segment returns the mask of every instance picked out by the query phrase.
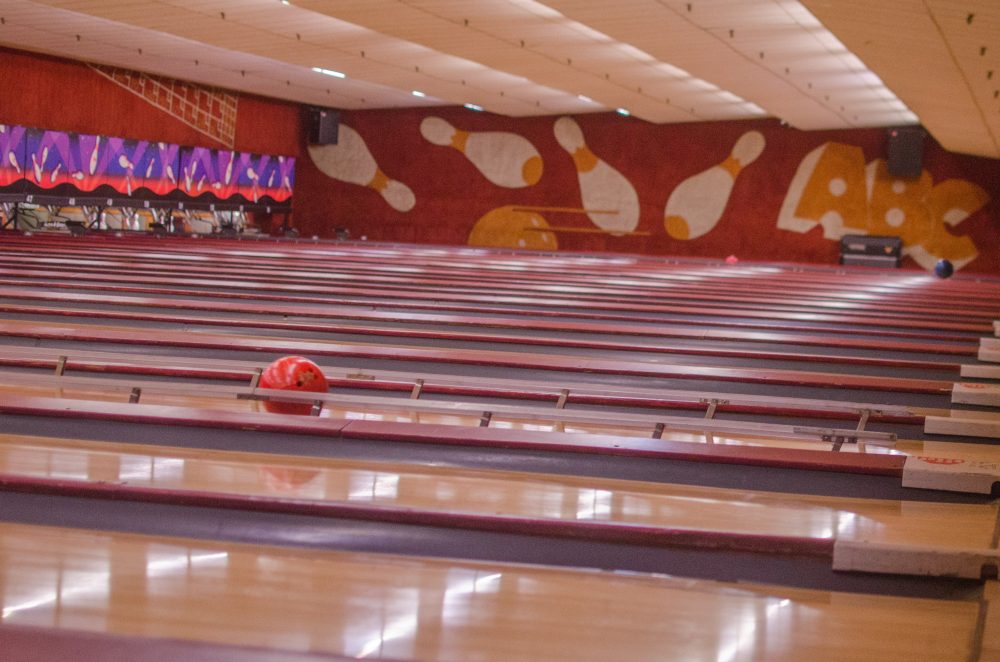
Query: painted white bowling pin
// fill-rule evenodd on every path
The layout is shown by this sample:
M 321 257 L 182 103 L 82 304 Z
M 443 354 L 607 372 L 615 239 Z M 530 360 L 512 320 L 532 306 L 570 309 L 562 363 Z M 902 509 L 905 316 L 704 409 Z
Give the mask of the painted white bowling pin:
M 671 192 L 664 211 L 664 226 L 669 235 L 676 239 L 689 240 L 702 236 L 715 227 L 726 207 L 737 177 L 742 169 L 757 159 L 763 151 L 765 144 L 764 136 L 755 130 L 742 135 L 735 144 L 726 160 L 684 180 Z
M 337 144 L 329 145 L 309 145 L 308 150 L 311 158 L 319 170 L 331 178 L 371 188 L 379 193 L 391 207 L 401 212 L 408 212 L 415 204 L 415 197 L 411 189 L 404 184 L 388 177 L 381 171 L 363 139 L 353 128 L 340 123 Z
M 90 156 L 89 165 L 89 169 L 90 175 L 94 175 L 98 164 L 98 160 L 101 138 L 100 136 L 96 136 L 93 150 Z
M 465 131 L 456 128 L 442 118 L 431 116 L 421 122 L 420 131 L 424 138 L 433 144 L 452 147 L 459 151 L 491 182 L 499 186 L 510 188 L 519 188 L 536 184 L 542 176 L 543 164 L 540 154 L 531 142 L 516 133 L 489 131 L 485 132 Z
M 592 210 L 586 214 L 596 226 L 609 233 L 618 235 L 633 231 L 638 224 L 640 211 L 637 193 L 632 185 L 620 172 L 598 157 L 587 147 L 581 128 L 572 118 L 562 117 L 555 122 L 554 133 L 557 141 L 572 157 L 577 171 L 583 209 Z
M 134 166 L 134 164 L 130 162 L 125 154 L 120 155 L 118 160 L 119 166 L 126 170 L 125 176 L 127 189 L 127 194 L 131 196 L 132 192 L 132 177 Z

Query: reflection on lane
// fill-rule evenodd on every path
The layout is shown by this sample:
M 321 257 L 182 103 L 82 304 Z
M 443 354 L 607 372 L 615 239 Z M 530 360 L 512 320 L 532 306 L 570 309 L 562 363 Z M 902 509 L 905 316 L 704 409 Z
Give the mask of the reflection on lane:
M 945 548 L 989 548 L 1000 505 L 994 504 L 960 504 L 845 498 L 575 476 L 431 466 L 361 460 L 314 458 L 5 435 L 0 435 L 0 473 L 204 493 L 212 492 L 368 505 L 417 511 L 459 513 L 498 518 L 520 518 L 556 521 L 582 521 L 732 533 L 924 545 Z
M 631 659 L 736 661 L 754 659 L 781 660 L 908 659 L 967 660 L 979 610 L 977 603 L 834 593 L 784 588 L 752 587 L 649 575 L 440 560 L 342 552 L 322 552 L 19 525 L 0 524 L 0 592 L 2 623 L 51 627 L 368 657 L 456 660 L 594 660 Z

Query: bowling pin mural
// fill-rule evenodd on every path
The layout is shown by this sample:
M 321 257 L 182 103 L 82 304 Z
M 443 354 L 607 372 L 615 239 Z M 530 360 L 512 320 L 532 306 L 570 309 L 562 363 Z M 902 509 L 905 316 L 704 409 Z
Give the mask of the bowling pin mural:
M 952 234 L 949 228 L 956 226 L 990 202 L 990 196 L 980 187 L 966 180 L 948 179 L 935 185 L 926 169 L 917 177 L 903 180 L 890 175 L 885 161 L 877 158 L 866 165 L 861 148 L 838 143 L 824 143 L 803 158 L 789 187 L 778 216 L 777 228 L 804 233 L 820 224 L 825 239 L 838 240 L 847 234 L 900 236 L 903 243 L 902 253 L 930 271 L 940 259 L 949 259 L 956 271 L 978 257 L 978 250 L 971 238 Z
M 492 131 L 480 132 L 459 130 L 442 118 L 431 116 L 421 122 L 420 131 L 424 138 L 435 145 L 450 146 L 461 153 L 492 183 L 505 188 L 520 188 L 536 184 L 541 178 L 543 170 L 543 161 L 538 151 L 530 141 L 515 133 Z
M 22 164 L 24 160 L 25 147 L 24 142 L 26 131 L 25 127 L 0 124 L 0 186 L 6 186 L 22 178 Z
M 407 212 L 415 206 L 415 197 L 411 189 L 401 182 L 391 179 L 382 172 L 360 134 L 349 126 L 340 123 L 337 144 L 327 145 L 309 145 L 308 150 L 311 158 L 319 170 L 333 179 L 374 189 L 394 209 L 401 212 Z
M 755 130 L 743 134 L 735 143 L 729 156 L 722 162 L 684 180 L 670 194 L 664 212 L 664 225 L 668 234 L 675 239 L 690 240 L 706 234 L 716 226 L 726 207 L 738 176 L 743 169 L 759 157 L 765 146 L 764 136 Z
M 561 117 L 554 123 L 554 134 L 561 147 L 571 155 L 578 175 L 582 205 L 591 221 L 603 231 L 618 236 L 630 233 L 638 226 L 640 209 L 636 189 L 620 172 L 594 154 L 587 146 L 581 128 L 571 117 Z

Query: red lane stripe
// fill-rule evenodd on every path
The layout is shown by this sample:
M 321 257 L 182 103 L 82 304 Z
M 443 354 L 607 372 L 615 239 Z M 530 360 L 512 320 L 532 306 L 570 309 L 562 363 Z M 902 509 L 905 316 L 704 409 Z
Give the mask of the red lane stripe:
M 133 486 L 122 484 L 28 477 L 0 473 L 0 489 L 8 491 L 108 500 L 229 509 L 233 510 L 369 521 L 431 527 L 452 528 L 658 547 L 676 547 L 832 557 L 835 539 L 752 534 L 721 531 L 672 528 L 609 522 L 548 519 L 427 510 L 391 506 L 336 502 L 325 502 L 263 496 Z

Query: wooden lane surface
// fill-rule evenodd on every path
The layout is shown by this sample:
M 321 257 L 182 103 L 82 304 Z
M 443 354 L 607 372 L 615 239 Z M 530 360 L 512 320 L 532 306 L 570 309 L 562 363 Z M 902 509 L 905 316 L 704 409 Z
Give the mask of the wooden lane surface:
M 399 342 L 429 340 L 435 343 L 468 342 L 497 345 L 568 348 L 606 352 L 627 352 L 631 354 L 697 356 L 791 363 L 854 365 L 871 366 L 901 370 L 935 371 L 960 375 L 960 363 L 925 358 L 937 347 L 924 344 L 919 350 L 923 356 L 910 358 L 889 358 L 851 353 L 824 354 L 724 347 L 722 342 L 707 346 L 700 344 L 688 345 L 673 343 L 642 343 L 534 335 L 521 335 L 445 330 L 420 330 L 393 328 L 389 326 L 337 326 L 326 323 L 294 322 L 271 320 L 253 320 L 172 313 L 163 314 L 96 310 L 80 308 L 10 305 L 0 304 L 0 311 L 60 318 L 92 319 L 110 322 L 153 322 L 172 331 L 175 326 L 222 327 L 238 332 L 263 329 L 330 336 L 336 334 L 360 335 L 377 340 L 384 337 Z M 971 344 L 960 347 L 941 345 L 950 357 L 958 350 L 970 358 L 976 356 L 979 347 Z
M 758 294 L 765 292 L 782 296 L 806 292 L 811 298 L 837 300 L 862 304 L 872 301 L 877 294 L 890 305 L 897 300 L 918 304 L 922 300 L 943 305 L 956 304 L 954 297 L 967 298 L 974 309 L 1000 303 L 1000 297 L 985 285 L 971 281 L 945 286 L 929 275 L 915 276 L 907 272 L 885 272 L 877 285 L 853 277 L 843 270 L 828 269 L 824 279 L 818 268 L 813 278 L 803 279 L 798 269 L 768 265 L 735 267 L 721 264 L 685 265 L 654 263 L 622 265 L 614 258 L 595 259 L 584 265 L 574 264 L 549 256 L 529 262 L 491 260 L 489 256 L 455 256 L 448 262 L 413 253 L 412 248 L 397 250 L 391 259 L 347 251 L 328 251 L 310 256 L 256 250 L 193 250 L 190 241 L 186 247 L 175 244 L 166 252 L 162 244 L 154 248 L 138 246 L 126 253 L 120 249 L 90 247 L 83 256 L 94 263 L 121 259 L 141 263 L 149 268 L 178 266 L 184 269 L 198 269 L 208 262 L 223 269 L 244 269 L 248 263 L 253 264 L 255 274 L 266 278 L 290 274 L 301 275 L 329 271 L 331 264 L 337 264 L 337 270 L 362 280 L 368 277 L 415 277 L 446 283 L 494 282 L 525 287 L 550 284 L 557 275 L 560 282 L 576 286 L 607 288 L 627 288 L 638 294 L 649 291 L 669 291 L 710 294 L 714 292 L 732 293 L 735 289 Z M 81 258 L 81 249 L 33 246 L 17 248 L 8 246 L 4 254 L 27 263 L 41 259 Z M 845 282 L 851 288 L 848 293 L 843 288 Z M 984 295 L 972 300 L 976 291 Z
M 658 295 L 644 299 L 619 293 L 584 295 L 565 292 L 566 287 L 555 285 L 530 291 L 526 288 L 504 291 L 484 286 L 482 281 L 475 281 L 463 289 L 447 290 L 433 284 L 388 286 L 384 283 L 365 284 L 348 276 L 328 273 L 307 280 L 290 278 L 267 281 L 256 279 L 244 270 L 231 274 L 213 272 L 186 274 L 182 270 L 151 272 L 138 267 L 119 271 L 90 268 L 72 262 L 61 269 L 49 264 L 38 265 L 34 270 L 12 264 L 0 269 L 0 276 L 24 278 L 34 277 L 49 278 L 60 275 L 62 279 L 116 282 L 123 281 L 132 284 L 189 284 L 193 282 L 210 283 L 213 287 L 238 290 L 251 288 L 261 292 L 291 292 L 388 299 L 445 301 L 471 303 L 501 303 L 526 306 L 544 305 L 559 308 L 594 308 L 606 311 L 629 311 L 653 313 L 684 313 L 736 317 L 766 316 L 770 318 L 795 320 L 812 319 L 831 321 L 839 318 L 847 323 L 922 328 L 959 329 L 955 324 L 974 325 L 977 329 L 990 324 L 997 316 L 997 310 L 972 311 L 968 309 L 947 309 L 909 312 L 905 309 L 893 310 L 886 306 L 821 305 L 804 298 L 791 303 L 775 302 L 763 297 L 745 297 L 730 300 L 722 297 L 674 296 Z M 943 311 L 947 318 L 956 320 L 951 323 L 942 320 Z
M 4 281 L 6 285 L 32 289 L 44 288 L 48 291 L 90 292 L 94 291 L 149 295 L 180 296 L 209 300 L 224 300 L 286 303 L 323 306 L 325 310 L 346 310 L 351 312 L 367 308 L 413 311 L 453 312 L 474 315 L 528 316 L 534 318 L 569 320 L 579 319 L 634 323 L 645 319 L 626 312 L 596 311 L 592 309 L 563 310 L 553 309 L 521 309 L 509 306 L 482 304 L 466 304 L 443 301 L 427 303 L 412 300 L 377 298 L 364 299 L 353 297 L 347 302 L 328 297 L 288 293 L 276 294 L 259 291 L 192 289 L 193 283 L 158 283 L 154 286 L 123 285 L 118 283 L 70 281 L 48 277 L 38 274 L 27 280 L 11 276 Z M 784 314 L 780 328 L 785 331 L 808 333 L 834 333 L 850 335 L 921 339 L 959 342 L 968 339 L 969 335 L 989 333 L 989 326 L 981 324 L 956 324 L 947 328 L 933 327 L 929 330 L 895 327 L 867 328 L 862 324 L 837 325 L 843 320 L 826 317 L 819 324 L 815 315 L 792 319 Z M 691 319 L 672 317 L 669 324 L 773 331 L 776 325 L 745 319 L 746 315 L 739 317 L 698 317 Z M 673 312 L 686 313 L 711 313 L 690 308 L 677 309 Z M 766 315 L 759 314 L 751 317 L 766 320 Z M 649 323 L 658 321 L 645 318 Z
M 501 367 L 605 374 L 666 379 L 713 380 L 752 383 L 915 393 L 942 396 L 950 394 L 953 385 L 951 381 L 760 368 L 735 368 L 689 365 L 664 361 L 623 361 L 567 355 L 550 355 L 491 350 L 452 350 L 365 343 L 344 343 L 286 339 L 237 334 L 217 334 L 202 332 L 166 332 L 120 326 L 8 321 L 0 321 L 0 335 L 45 340 L 208 349 L 223 351 L 247 351 L 281 355 L 298 354 L 315 357 L 345 356 L 396 361 L 425 361 Z
M 347 368 L 322 362 L 321 366 L 332 393 L 341 389 L 408 394 L 410 398 L 426 393 L 447 396 L 452 399 L 485 397 L 498 402 L 543 402 L 558 405 L 616 406 L 649 410 L 694 410 L 706 413 L 712 401 L 716 401 L 716 413 L 749 414 L 858 421 L 864 411 L 869 413 L 869 421 L 921 426 L 927 416 L 947 416 L 948 408 L 929 408 L 837 400 L 751 395 L 725 392 L 615 386 L 567 381 L 546 381 L 475 377 L 425 372 L 408 372 Z M 8 345 L 0 348 L 0 366 L 35 369 L 59 373 L 98 373 L 117 376 L 118 380 L 141 382 L 146 378 L 170 378 L 170 382 L 206 379 L 219 382 L 250 384 L 256 371 L 265 368 L 262 362 L 142 354 Z M 5 377 L 25 381 L 18 373 Z
M 935 306 L 923 306 L 916 302 L 897 303 L 887 296 L 884 300 L 826 300 L 814 297 L 791 297 L 774 282 L 775 293 L 763 292 L 759 289 L 735 295 L 728 291 L 686 292 L 667 287 L 647 288 L 616 287 L 613 280 L 587 285 L 574 284 L 570 277 L 559 278 L 559 284 L 517 282 L 516 278 L 490 281 L 487 277 L 451 279 L 421 277 L 422 268 L 403 275 L 382 275 L 378 273 L 346 272 L 339 265 L 310 270 L 269 269 L 255 266 L 248 275 L 246 264 L 226 267 L 216 263 L 196 265 L 180 261 L 165 266 L 130 260 L 95 259 L 79 253 L 67 259 L 49 255 L 37 258 L 21 258 L 0 254 L 0 264 L 9 268 L 44 268 L 54 273 L 63 272 L 102 274 L 114 279 L 126 272 L 129 279 L 140 274 L 153 277 L 175 276 L 205 280 L 246 276 L 260 286 L 307 282 L 335 285 L 339 282 L 391 292 L 403 298 L 409 292 L 437 291 L 455 294 L 488 290 L 497 294 L 556 296 L 593 303 L 629 300 L 640 302 L 649 299 L 664 303 L 696 302 L 705 306 L 716 306 L 737 310 L 746 308 L 772 310 L 827 310 L 913 318 L 923 318 L 944 315 L 992 321 L 1000 305 L 984 305 L 981 301 L 957 308 L 955 301 L 943 301 Z
M 672 461 L 782 469 L 875 477 L 882 487 L 868 493 L 874 498 L 883 498 L 882 488 L 894 493 L 907 482 L 907 468 L 911 463 L 924 475 L 910 477 L 922 487 L 932 487 L 925 482 L 934 477 L 934 488 L 987 494 L 996 474 L 989 469 L 997 465 L 996 445 L 899 441 L 893 450 L 848 443 L 838 450 L 799 444 L 756 438 L 688 435 L 687 440 L 648 438 L 573 432 L 555 432 L 539 426 L 477 427 L 387 421 L 380 415 L 350 420 L 253 413 L 185 407 L 31 397 L 0 394 L 0 410 L 12 423 L 22 416 L 47 418 L 59 435 L 74 434 L 73 421 L 88 421 L 128 428 L 127 435 L 138 425 L 192 427 L 223 431 L 236 435 L 227 444 L 261 450 L 256 433 L 279 434 L 304 457 L 325 456 L 339 439 L 350 443 L 385 442 L 398 445 L 423 444 L 495 452 L 501 457 L 506 453 L 542 451 L 564 455 L 565 459 L 600 462 L 601 455 L 629 461 Z M 956 485 L 951 479 L 926 475 L 928 467 L 962 464 L 969 476 Z M 762 489 L 777 489 L 782 483 L 763 482 Z M 182 435 L 177 443 L 188 446 L 189 435 Z M 602 475 L 594 465 L 586 474 Z
M 909 662 L 916 659 L 967 662 L 980 644 L 979 603 L 851 594 L 518 565 L 339 552 L 308 552 L 292 549 L 21 525 L 1 524 L 0 529 L 0 590 L 4 623 L 156 637 L 379 658 L 434 660 L 744 660 L 871 660 Z
M 407 400 L 399 399 L 398 406 L 390 408 L 328 405 L 323 407 L 317 418 L 347 421 L 362 420 L 434 425 L 445 425 L 472 428 L 481 425 L 481 414 L 441 413 L 407 410 Z M 630 437 L 650 437 L 651 426 L 626 425 L 609 420 L 606 424 L 580 422 L 564 423 L 507 414 L 494 414 L 489 425 L 505 429 L 612 435 Z M 266 408 L 261 401 L 221 395 L 214 397 L 209 393 L 183 395 L 179 392 L 158 392 L 152 389 L 143 389 L 140 401 L 144 404 L 237 413 L 258 414 L 266 413 Z M 127 403 L 131 397 L 130 389 L 114 389 L 34 386 L 5 384 L 0 373 L 0 394 L 82 401 Z M 818 441 L 797 441 L 789 439 L 772 439 L 751 435 L 731 435 L 715 434 L 712 443 L 773 445 L 778 447 L 815 449 L 822 446 Z M 665 429 L 663 438 L 673 441 L 705 442 L 705 435 Z M 888 452 L 883 449 L 873 447 L 871 452 Z
M 463 316 L 432 313 L 392 313 L 348 307 L 332 310 L 301 306 L 251 304 L 213 300 L 84 294 L 47 291 L 31 291 L 0 287 L 0 311 L 17 313 L 86 316 L 180 322 L 191 320 L 205 324 L 263 325 L 272 328 L 323 330 L 328 332 L 397 334 L 420 336 L 422 332 L 403 329 L 393 332 L 394 325 L 401 323 L 465 328 L 542 332 L 571 335 L 558 337 L 563 342 L 573 342 L 571 334 L 592 334 L 618 336 L 637 336 L 701 341 L 765 343 L 827 347 L 855 350 L 879 350 L 975 357 L 979 348 L 978 342 L 925 342 L 845 337 L 830 334 L 748 331 L 688 328 L 667 324 L 636 324 L 576 323 L 469 315 Z M 190 316 L 191 311 L 233 315 L 228 318 Z M 136 308 L 170 311 L 161 314 L 123 309 Z M 97 304 L 101 309 L 71 307 L 80 304 Z M 362 326 L 344 321 L 365 322 L 382 326 Z M 626 347 L 641 349 L 648 345 L 633 344 Z M 434 338 L 449 334 L 442 331 L 435 331 Z M 523 340 L 537 336 L 517 336 Z M 476 334 L 472 338 L 489 337 Z
M 985 334 L 991 332 L 994 315 L 951 321 L 931 312 L 924 317 L 907 316 L 903 313 L 810 311 L 800 311 L 749 305 L 737 306 L 730 304 L 704 305 L 693 302 L 681 304 L 635 303 L 615 299 L 601 302 L 554 296 L 485 293 L 481 291 L 446 293 L 431 288 L 394 295 L 379 287 L 353 287 L 348 284 L 326 285 L 299 282 L 281 283 L 259 283 L 245 277 L 240 279 L 206 278 L 202 280 L 167 274 L 152 276 L 129 274 L 125 276 L 96 272 L 68 271 L 56 279 L 50 269 L 19 269 L 0 269 L 0 277 L 19 280 L 36 279 L 36 283 L 66 281 L 103 283 L 105 291 L 117 291 L 116 281 L 121 280 L 130 285 L 179 285 L 185 287 L 197 284 L 229 292 L 251 293 L 256 300 L 261 295 L 285 294 L 290 296 L 323 295 L 338 300 L 384 306 L 400 302 L 417 303 L 439 311 L 444 304 L 480 305 L 512 312 L 503 306 L 520 307 L 533 315 L 544 309 L 556 311 L 591 311 L 597 309 L 601 315 L 614 314 L 665 314 L 777 320 L 793 322 L 822 322 L 846 325 L 896 327 L 908 330 L 968 331 Z
M 599 461 L 601 456 L 643 460 L 678 460 L 866 475 L 897 481 L 904 477 L 906 458 L 899 454 L 836 452 L 807 449 L 731 445 L 727 443 L 691 443 L 672 440 L 503 428 L 403 423 L 367 420 L 340 421 L 314 417 L 244 413 L 157 405 L 70 400 L 57 398 L 10 396 L 0 393 L 0 410 L 11 421 L 20 416 L 44 418 L 72 436 L 75 421 L 94 421 L 112 426 L 127 426 L 127 435 L 132 435 L 136 425 L 167 425 L 183 430 L 188 427 L 225 431 L 253 440 L 258 432 L 280 434 L 294 444 L 297 453 L 308 457 L 328 455 L 324 446 L 342 439 L 354 442 L 386 441 L 396 444 L 427 444 L 481 450 L 490 449 L 502 453 L 509 451 L 540 451 L 580 455 Z M 182 435 L 186 442 L 193 438 L 189 435 Z M 254 450 L 260 451 L 259 445 L 252 444 Z M 274 444 L 272 435 L 266 443 Z
M 995 549 L 998 505 L 910 502 L 777 493 L 572 476 L 425 466 L 396 463 L 244 453 L 1 434 L 0 439 L 0 473 L 4 478 L 47 479 L 120 487 L 120 493 L 148 488 L 180 495 L 228 494 L 279 500 L 290 499 L 371 509 L 369 516 L 405 512 L 417 523 L 434 514 L 466 517 L 499 530 L 531 522 L 556 536 L 580 523 L 647 531 L 678 531 L 734 538 L 804 541 L 843 541 L 929 547 L 939 550 Z
M 766 265 L 735 268 L 730 265 L 712 264 L 684 265 L 637 259 L 591 259 L 578 262 L 546 256 L 512 260 L 487 253 L 464 254 L 458 251 L 446 261 L 411 246 L 392 251 L 392 260 L 386 260 L 385 251 L 368 251 L 351 248 L 331 247 L 315 249 L 276 245 L 250 248 L 223 243 L 210 249 L 190 242 L 173 242 L 166 253 L 162 243 L 152 246 L 147 243 L 122 246 L 122 242 L 90 243 L 84 249 L 88 256 L 115 258 L 123 256 L 150 264 L 174 264 L 183 259 L 186 266 L 203 262 L 242 267 L 252 261 L 256 271 L 289 273 L 328 268 L 335 261 L 340 271 L 362 275 L 369 273 L 402 274 L 448 279 L 481 278 L 487 274 L 502 274 L 505 282 L 520 284 L 550 283 L 555 273 L 568 282 L 605 286 L 627 286 L 642 289 L 727 292 L 779 290 L 775 294 L 805 293 L 811 298 L 826 298 L 865 302 L 878 298 L 906 300 L 913 304 L 923 300 L 936 305 L 955 303 L 955 297 L 964 297 L 983 287 L 975 282 L 957 282 L 945 288 L 928 275 L 921 284 L 908 272 L 883 274 L 879 283 L 874 284 L 865 276 L 863 281 L 843 268 L 833 269 L 814 266 L 810 272 L 798 267 Z M 65 243 L 37 241 L 29 245 L 7 245 L 5 254 L 31 257 L 40 254 L 50 257 L 80 256 L 82 246 L 75 244 L 69 249 Z M 1000 296 L 983 292 L 968 303 L 974 308 L 1000 304 Z

